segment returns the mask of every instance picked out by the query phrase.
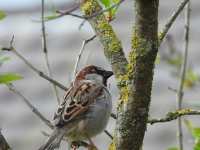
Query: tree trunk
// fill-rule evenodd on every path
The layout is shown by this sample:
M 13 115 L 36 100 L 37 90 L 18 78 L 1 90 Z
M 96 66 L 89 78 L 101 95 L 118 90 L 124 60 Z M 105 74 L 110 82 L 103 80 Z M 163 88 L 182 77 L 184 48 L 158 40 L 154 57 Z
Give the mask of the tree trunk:
M 94 17 L 89 17 L 96 13 L 102 10 L 102 9 L 96 0 L 85 0 L 81 6 L 83 13 L 90 19 L 88 20 L 95 31 L 101 42 L 104 48 L 104 52 L 106 57 L 110 63 L 114 72 L 117 83 L 119 90 L 120 98 L 118 103 L 117 114 L 117 118 L 116 129 L 113 142 L 109 149 L 116 150 L 139 150 L 142 145 L 147 123 L 149 108 L 151 97 L 151 93 L 153 76 L 153 72 L 154 64 L 158 49 L 158 39 L 157 35 L 158 21 L 158 0 L 135 0 L 135 24 L 133 30 L 132 45 L 132 49 L 129 56 L 129 62 L 125 57 L 121 44 L 119 40 L 103 14 L 98 15 Z

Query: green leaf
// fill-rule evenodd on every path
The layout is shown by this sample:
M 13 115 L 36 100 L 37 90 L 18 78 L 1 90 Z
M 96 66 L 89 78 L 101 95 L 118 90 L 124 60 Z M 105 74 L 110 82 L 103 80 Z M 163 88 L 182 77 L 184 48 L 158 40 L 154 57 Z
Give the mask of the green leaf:
M 114 2 L 115 4 L 120 2 L 120 0 L 112 0 L 113 4 Z
M 200 140 L 198 139 L 199 140 L 195 140 L 195 144 L 193 149 L 196 150 L 200 150 Z
M 60 16 L 57 14 L 53 14 L 55 15 L 52 15 L 44 17 L 44 20 L 47 21 L 53 20 L 58 18 Z
M 184 119 L 184 122 L 190 133 L 192 134 L 193 130 L 193 126 L 192 122 L 186 119 Z
M 175 67 L 180 67 L 182 63 L 182 57 L 178 55 L 179 56 L 177 56 L 173 58 L 168 58 L 167 61 L 168 64 Z
M 115 16 L 119 6 L 118 4 L 117 6 L 111 9 L 110 9 L 104 13 L 106 16 L 107 19 L 108 17 L 108 20 L 112 20 Z M 115 4 L 119 3 L 120 0 L 100 0 L 100 3 L 106 8 L 108 8 Z
M 197 138 L 200 139 L 200 128 L 193 128 L 192 134 L 195 139 Z
M 4 74 L 0 74 L 0 84 L 5 84 L 9 83 L 13 81 L 22 79 L 22 76 L 18 75 L 19 74 L 10 73 L 6 73 Z
M 193 125 L 191 121 L 185 119 L 184 122 L 186 126 L 192 135 L 195 139 L 200 139 L 200 128 L 198 127 L 193 127 Z
M 5 12 L 1 10 L 0 11 L 0 20 L 4 19 L 6 16 Z
M 184 82 L 184 86 L 188 88 L 190 88 L 194 86 L 199 80 L 200 82 L 200 78 L 199 74 L 195 73 L 191 68 L 187 70 L 186 75 Z
M 119 7 L 119 5 L 117 6 L 116 7 L 112 9 L 112 16 L 115 16 L 117 11 Z M 113 4 L 116 4 L 120 2 L 120 0 L 112 0 Z
M 106 8 L 110 7 L 112 3 L 111 4 L 111 0 L 100 0 L 101 2 L 105 7 Z
M 168 150 L 180 150 L 176 147 L 170 147 L 172 148 L 168 148 Z

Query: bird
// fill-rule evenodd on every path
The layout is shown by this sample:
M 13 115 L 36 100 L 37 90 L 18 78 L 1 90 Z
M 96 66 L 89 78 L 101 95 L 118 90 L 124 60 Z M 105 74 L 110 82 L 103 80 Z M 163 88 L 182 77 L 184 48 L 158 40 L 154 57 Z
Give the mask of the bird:
M 88 149 L 90 150 L 96 147 L 94 143 L 92 142 L 91 138 L 99 134 L 105 129 L 109 119 L 112 109 L 112 102 L 111 95 L 107 86 L 107 81 L 113 74 L 113 72 L 94 65 L 89 65 L 80 70 L 77 74 L 74 80 L 69 88 L 66 92 L 62 102 L 58 108 L 54 115 L 54 128 L 52 133 L 49 137 L 46 143 L 39 148 L 39 150 L 53 150 L 59 148 L 62 138 L 66 137 L 69 143 L 69 144 L 78 141 L 82 141 L 89 140 Z M 73 149 L 76 150 L 76 144 Z

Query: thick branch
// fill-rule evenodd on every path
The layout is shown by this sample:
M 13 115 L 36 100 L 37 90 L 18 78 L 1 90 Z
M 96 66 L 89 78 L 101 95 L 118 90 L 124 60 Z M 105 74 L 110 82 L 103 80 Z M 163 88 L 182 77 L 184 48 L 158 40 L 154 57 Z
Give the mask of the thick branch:
M 144 136 L 146 129 L 147 120 L 148 118 L 149 106 L 151 98 L 151 93 L 153 74 L 154 62 L 157 54 L 158 48 L 158 38 L 157 34 L 158 22 L 158 0 L 135 0 L 135 7 L 134 11 L 136 11 L 135 24 L 133 29 L 132 44 L 132 50 L 129 56 L 129 68 L 128 73 L 126 77 L 128 81 L 127 85 L 124 89 L 124 94 L 122 94 L 121 101 L 117 114 L 117 128 L 116 132 L 117 137 L 116 144 L 117 150 L 139 150 L 142 146 Z
M 86 17 L 90 18 L 88 21 L 92 26 L 100 40 L 103 46 L 105 55 L 107 59 L 110 63 L 112 65 L 112 69 L 117 79 L 120 75 L 124 75 L 126 71 L 127 61 L 124 54 L 122 47 L 121 42 L 117 37 L 112 28 L 109 24 L 104 15 L 105 14 L 100 14 L 94 17 L 89 17 L 100 12 L 101 12 L 102 9 L 98 3 L 97 0 L 86 0 L 81 6 L 81 10 L 82 10 Z

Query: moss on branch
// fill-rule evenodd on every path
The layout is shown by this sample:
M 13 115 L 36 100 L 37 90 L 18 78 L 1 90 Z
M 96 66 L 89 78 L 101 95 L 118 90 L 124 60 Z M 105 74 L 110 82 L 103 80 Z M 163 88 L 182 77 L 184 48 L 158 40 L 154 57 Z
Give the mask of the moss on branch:
M 121 78 L 128 79 L 128 82 L 124 88 L 124 98 L 121 102 L 117 114 L 118 119 L 117 122 L 117 136 L 116 146 L 119 150 L 123 149 L 130 150 L 139 150 L 142 145 L 147 123 L 148 117 L 149 106 L 151 98 L 151 94 L 154 64 L 157 53 L 158 47 L 157 27 L 158 25 L 157 19 L 158 7 L 158 0 L 135 0 L 135 7 L 134 11 L 136 11 L 135 23 L 133 28 L 132 43 L 132 49 L 129 55 L 129 63 L 127 66 L 127 73 Z
M 118 87 L 120 91 L 120 99 L 118 107 L 117 120 L 116 134 L 114 138 L 113 142 L 110 147 L 110 150 L 118 149 L 135 150 L 139 150 L 143 141 L 144 132 L 145 132 L 148 115 L 149 104 L 150 102 L 151 91 L 153 72 L 154 62 L 156 57 L 157 51 L 157 16 L 158 0 L 136 0 L 136 25 L 133 33 L 134 33 L 132 40 L 132 50 L 129 56 L 129 63 L 127 60 L 123 51 L 122 47 L 121 42 L 117 37 L 109 23 L 103 14 L 98 15 L 94 17 L 89 17 L 95 14 L 102 10 L 101 6 L 98 4 L 97 0 L 85 0 L 81 5 L 81 9 L 85 15 L 91 25 L 95 31 L 101 42 L 103 46 L 105 56 L 112 66 L 112 69 L 115 75 Z
M 119 86 L 124 84 L 119 83 L 121 80 L 119 78 L 126 73 L 126 70 L 128 62 L 127 61 L 124 54 L 122 47 L 121 42 L 117 37 L 111 26 L 104 15 L 105 14 L 100 14 L 94 17 L 89 17 L 101 11 L 102 9 L 100 5 L 98 4 L 97 0 L 85 0 L 83 4 L 82 2 L 81 9 L 82 11 L 88 19 L 89 22 L 95 31 L 100 40 L 102 44 L 104 49 L 104 53 L 107 59 L 110 63 L 112 65 L 112 69 L 118 82 L 118 84 L 119 89 L 121 89 L 121 86 Z
M 158 119 L 150 119 L 149 118 L 148 123 L 152 124 L 159 123 L 163 123 L 171 121 L 176 119 L 182 116 L 191 115 L 200 115 L 200 111 L 198 110 L 186 109 L 183 109 L 179 110 L 172 112 L 167 113 L 166 117 Z

